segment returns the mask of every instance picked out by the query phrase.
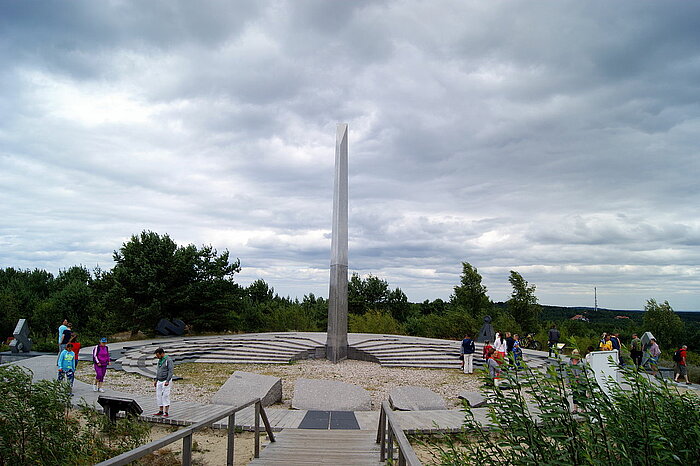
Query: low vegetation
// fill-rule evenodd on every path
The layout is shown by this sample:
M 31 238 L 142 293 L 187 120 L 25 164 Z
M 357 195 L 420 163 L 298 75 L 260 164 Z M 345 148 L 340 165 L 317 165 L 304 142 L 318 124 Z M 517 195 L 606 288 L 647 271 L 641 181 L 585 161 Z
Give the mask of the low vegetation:
M 623 384 L 610 384 L 611 390 L 607 394 L 596 384 L 590 371 L 586 370 L 576 378 L 570 367 L 564 365 L 558 368 L 552 367 L 547 371 L 512 370 L 507 373 L 504 383 L 498 387 L 489 384 L 484 393 L 492 402 L 489 408 L 488 428 L 484 428 L 469 407 L 465 406 L 465 419 L 463 433 L 422 441 L 432 453 L 434 463 L 445 465 L 479 464 L 490 465 L 549 465 L 560 464 L 583 465 L 614 464 L 674 465 L 695 464 L 700 454 L 700 398 L 693 392 L 681 392 L 675 387 L 629 368 L 622 370 Z M 578 390 L 580 413 L 573 415 L 571 402 L 572 390 Z
M 144 443 L 149 433 L 149 425 L 130 418 L 121 419 L 112 425 L 104 415 L 99 414 L 91 407 L 83 404 L 78 411 L 71 411 L 71 397 L 68 385 L 55 381 L 41 381 L 33 384 L 30 372 L 16 366 L 2 366 L 0 372 L 0 465 L 61 465 L 70 464 L 83 465 L 94 464 L 132 449 Z

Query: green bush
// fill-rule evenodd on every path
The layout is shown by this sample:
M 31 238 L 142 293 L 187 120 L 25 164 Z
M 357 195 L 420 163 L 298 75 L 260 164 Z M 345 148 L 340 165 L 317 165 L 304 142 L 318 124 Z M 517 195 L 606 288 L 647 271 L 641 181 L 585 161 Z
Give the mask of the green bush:
M 311 311 L 303 308 L 297 304 L 282 306 L 274 308 L 269 315 L 265 316 L 264 320 L 265 324 L 265 331 L 318 331 L 319 329 L 316 325 Z
M 360 333 L 395 334 L 399 335 L 404 333 L 404 329 L 398 321 L 387 312 L 383 312 L 378 310 L 371 310 L 362 315 L 349 314 L 349 332 Z
M 586 465 L 611 464 L 665 464 L 695 464 L 700 454 L 700 398 L 694 393 L 681 393 L 664 381 L 651 380 L 646 376 L 631 369 L 623 369 L 622 375 L 627 391 L 614 384 L 609 395 L 598 387 L 589 369 L 582 373 L 576 386 L 580 394 L 579 406 L 583 411 L 577 415 L 571 413 L 569 398 L 573 391 L 568 382 L 573 375 L 568 365 L 551 367 L 545 372 L 511 369 L 504 377 L 511 388 L 487 386 L 485 395 L 493 402 L 489 406 L 489 428 L 484 428 L 467 405 L 463 432 L 454 437 L 446 436 L 439 441 L 428 441 L 438 462 L 445 465 L 470 464 L 499 465 L 544 465 L 563 464 Z
M 457 339 L 460 340 L 467 334 L 476 335 L 480 327 L 477 324 L 476 318 L 464 312 L 457 310 L 450 310 L 444 314 L 438 315 L 434 314 L 428 315 L 413 316 L 408 319 L 405 326 L 406 332 L 410 335 L 432 338 Z
M 53 352 L 58 353 L 58 343 L 57 338 L 40 338 L 33 341 L 32 350 L 40 352 Z
M 0 372 L 0 465 L 59 465 L 72 464 L 81 465 L 94 464 L 134 448 L 144 442 L 150 429 L 149 425 L 133 419 L 123 419 L 112 425 L 105 416 L 99 414 L 91 407 L 83 404 L 76 414 L 71 412 L 70 391 L 68 384 L 55 381 L 43 381 L 33 384 L 31 373 L 17 366 L 2 366 Z
M 512 334 L 518 334 L 521 336 L 525 336 L 521 326 L 517 322 L 509 312 L 500 312 L 495 315 L 492 321 L 492 326 L 496 332 L 509 332 Z

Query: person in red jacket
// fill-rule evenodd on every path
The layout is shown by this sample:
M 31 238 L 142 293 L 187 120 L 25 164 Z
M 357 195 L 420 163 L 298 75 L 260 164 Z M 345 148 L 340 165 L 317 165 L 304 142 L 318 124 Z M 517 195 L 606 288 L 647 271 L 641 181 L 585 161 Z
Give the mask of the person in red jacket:
M 77 340 L 78 334 L 72 331 L 70 339 L 70 343 L 72 344 L 72 351 L 74 352 L 75 358 L 75 368 L 77 372 L 77 369 L 79 356 L 79 352 L 81 347 L 81 345 Z
M 494 348 L 490 345 L 490 341 L 486 340 L 484 343 L 482 357 L 486 362 L 488 358 L 489 360 L 489 350 Z
M 687 370 L 687 345 L 683 345 L 682 347 L 677 350 L 674 356 L 674 360 L 676 364 L 676 368 L 674 380 L 677 383 L 679 376 L 684 377 L 686 384 L 690 385 L 691 383 L 689 382 Z

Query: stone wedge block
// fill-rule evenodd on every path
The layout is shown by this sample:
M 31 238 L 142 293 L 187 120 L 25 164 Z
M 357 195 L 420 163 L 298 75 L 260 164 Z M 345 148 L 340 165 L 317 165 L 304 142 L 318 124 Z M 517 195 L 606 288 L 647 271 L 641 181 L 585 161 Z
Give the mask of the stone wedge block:
M 482 394 L 478 392 L 465 391 L 461 391 L 457 398 L 466 400 L 471 408 L 476 408 L 480 407 L 485 406 L 487 402 L 487 398 Z
M 337 381 L 312 379 L 299 379 L 296 381 L 292 403 L 292 409 L 298 409 L 332 411 L 366 411 L 371 410 L 371 398 L 368 392 L 362 388 L 358 386 Z
M 389 401 L 393 409 L 397 410 L 408 411 L 439 410 L 446 410 L 446 402 L 442 397 L 428 388 L 415 386 L 402 386 L 390 390 L 389 395 Z
M 241 371 L 235 371 L 212 398 L 212 403 L 217 404 L 234 406 L 248 401 L 255 398 L 260 398 L 263 406 L 269 406 L 282 400 L 282 380 L 276 377 Z

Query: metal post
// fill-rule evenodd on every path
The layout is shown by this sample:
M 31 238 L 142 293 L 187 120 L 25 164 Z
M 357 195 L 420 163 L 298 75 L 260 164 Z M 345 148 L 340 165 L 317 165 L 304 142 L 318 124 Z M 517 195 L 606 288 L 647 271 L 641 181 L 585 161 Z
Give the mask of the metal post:
M 388 428 L 388 461 L 392 461 L 393 463 L 393 439 L 392 430 Z
M 275 442 L 275 440 L 271 425 L 267 416 L 265 409 L 264 409 L 261 404 L 260 412 L 261 418 L 266 431 L 270 442 Z
M 386 415 L 383 406 L 380 412 L 380 418 L 379 435 L 381 435 L 380 458 L 380 462 L 384 462 L 386 458 Z
M 191 466 L 192 460 L 192 433 L 183 438 L 182 464 L 184 466 Z
M 260 447 L 260 441 L 259 437 L 260 425 L 260 401 L 255 403 L 255 442 L 254 457 L 259 459 Z
M 380 408 L 379 418 L 379 422 L 376 440 L 376 443 L 380 443 L 382 436 L 383 428 L 384 414 L 384 410 L 382 405 Z
M 235 429 L 235 412 L 228 417 L 227 452 L 227 466 L 233 466 L 234 462 L 234 451 Z

